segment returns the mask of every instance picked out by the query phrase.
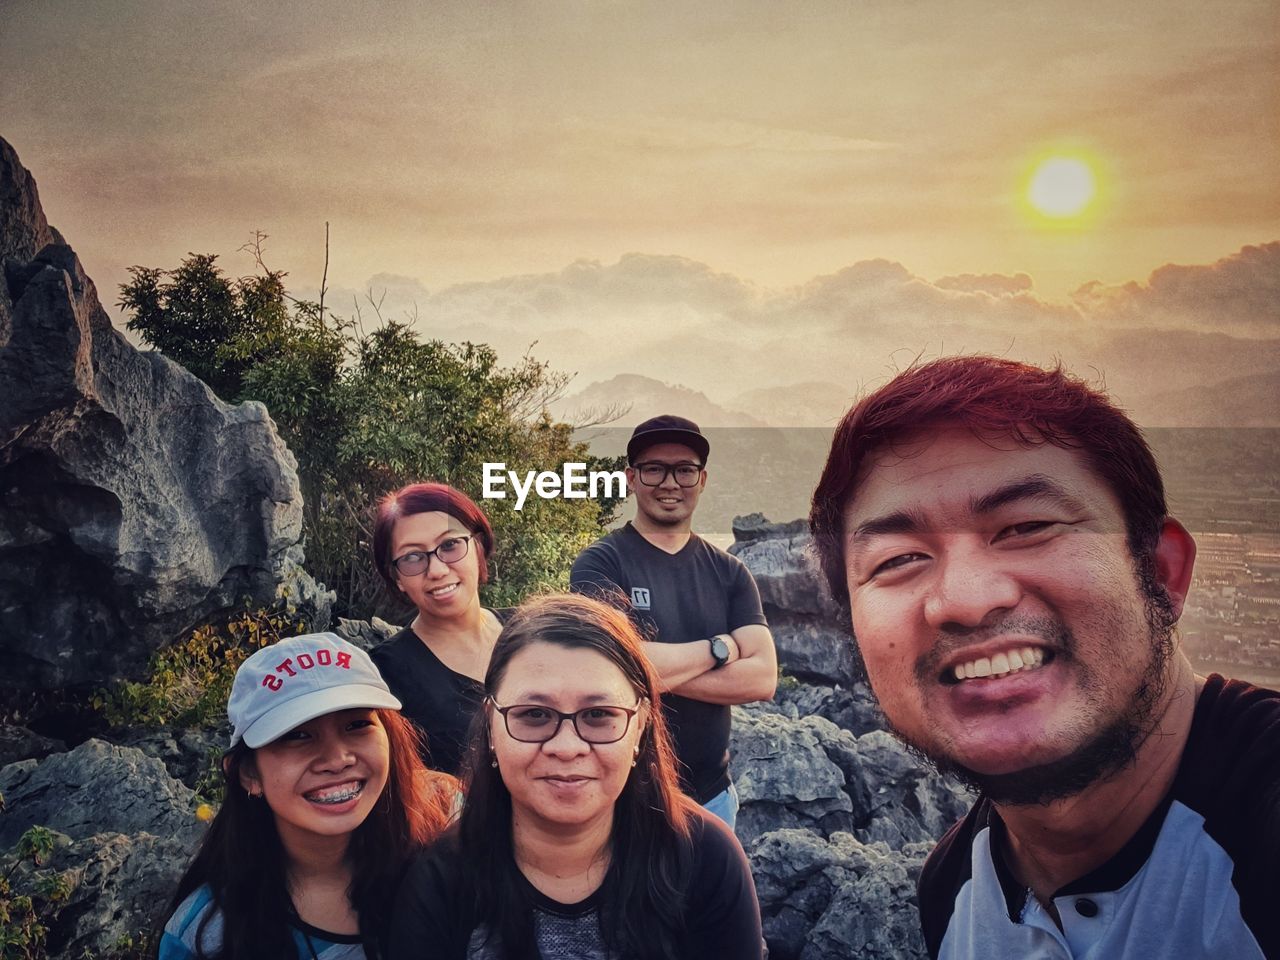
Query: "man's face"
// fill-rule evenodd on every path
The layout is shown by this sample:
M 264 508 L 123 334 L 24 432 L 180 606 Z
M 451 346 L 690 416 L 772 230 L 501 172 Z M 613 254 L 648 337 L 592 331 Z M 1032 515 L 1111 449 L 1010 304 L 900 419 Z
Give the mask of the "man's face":
M 685 445 L 676 443 L 662 443 L 646 448 L 638 455 L 635 464 L 626 469 L 628 489 L 635 494 L 638 512 L 654 524 L 663 527 L 677 527 L 688 523 L 696 507 L 700 495 L 706 484 L 706 474 L 695 451 Z M 700 472 L 696 484 L 689 487 L 681 487 L 677 481 L 674 469 L 667 469 L 664 479 L 656 486 L 649 486 L 642 482 L 641 471 L 645 465 L 661 465 L 667 468 L 696 466 Z
M 871 457 L 865 478 L 845 510 L 846 564 L 853 628 L 874 690 L 891 725 L 907 742 L 994 796 L 1014 803 L 1072 794 L 1127 760 L 1146 729 L 1162 688 L 1170 650 L 1168 625 L 1153 626 L 1127 545 L 1121 505 L 1103 481 L 1088 469 L 1078 453 L 1046 443 L 1028 447 L 1009 440 L 984 441 L 963 428 L 923 432 Z

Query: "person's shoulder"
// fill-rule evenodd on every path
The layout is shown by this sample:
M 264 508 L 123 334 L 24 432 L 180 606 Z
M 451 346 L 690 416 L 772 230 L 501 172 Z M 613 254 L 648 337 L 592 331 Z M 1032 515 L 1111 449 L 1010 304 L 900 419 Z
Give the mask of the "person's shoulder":
M 967 814 L 947 831 L 930 852 L 921 870 L 917 883 L 917 897 L 922 929 L 930 956 L 937 956 L 954 908 L 956 897 L 972 875 L 972 848 L 976 834 L 988 825 L 990 810 L 988 802 L 980 798 Z
M 1197 699 L 1180 775 L 1184 779 L 1204 776 L 1214 779 L 1214 788 L 1220 788 L 1223 775 L 1243 773 L 1280 783 L 1280 692 L 1214 674 L 1206 679 Z
M 691 801 L 688 810 L 690 818 L 690 843 L 693 855 L 695 874 L 720 873 L 738 863 L 747 864 L 745 852 L 734 831 L 722 820 Z
M 171 947 L 160 955 L 176 957 L 188 954 L 195 955 L 202 951 L 206 953 L 215 952 L 221 945 L 221 917 L 214 902 L 211 887 L 203 885 L 194 890 L 177 906 L 164 927 L 162 940 Z
M 371 658 L 377 664 L 396 661 L 405 656 L 407 648 L 420 643 L 411 624 L 403 627 L 394 634 L 371 647 L 368 652 Z
M 629 538 L 627 531 L 631 529 L 629 523 L 603 535 L 586 546 L 578 555 L 577 559 L 609 557 L 616 555 L 625 548 Z
M 1206 679 L 1197 699 L 1193 721 L 1175 783 L 1175 797 L 1195 809 L 1214 827 L 1221 827 L 1228 833 L 1238 832 L 1243 820 L 1253 819 L 1270 834 L 1280 834 L 1275 825 L 1280 822 L 1280 692 L 1214 674 Z
M 692 540 L 692 547 L 706 557 L 710 559 L 721 568 L 734 574 L 743 573 L 750 575 L 750 570 L 740 558 L 711 542 L 704 537 L 693 533 Z
M 458 826 L 456 820 L 433 841 L 416 853 L 411 859 L 406 872 L 406 881 L 451 890 L 457 887 L 462 874 L 464 865 Z

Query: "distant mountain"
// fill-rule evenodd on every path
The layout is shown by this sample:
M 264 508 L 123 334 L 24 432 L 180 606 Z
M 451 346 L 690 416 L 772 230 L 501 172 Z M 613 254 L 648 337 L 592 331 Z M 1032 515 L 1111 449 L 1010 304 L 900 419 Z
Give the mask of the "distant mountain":
M 833 427 L 860 395 L 860 386 L 855 383 L 845 386 L 823 381 L 810 381 L 791 385 L 756 389 L 743 392 L 728 401 L 733 408 L 750 411 L 773 426 Z
M 1273 372 L 1232 378 L 1218 383 L 1134 395 L 1125 406 L 1137 422 L 1146 427 L 1213 427 L 1232 428 L 1280 427 L 1280 373 Z
M 677 384 L 669 384 L 646 376 L 634 374 L 620 374 L 608 380 L 594 382 L 581 391 L 564 398 L 553 405 L 551 413 L 559 419 L 570 422 L 598 419 L 608 411 L 618 416 L 612 425 L 630 430 L 636 423 L 660 414 L 676 414 L 693 420 L 702 428 L 725 427 L 760 427 L 768 425 L 765 421 L 718 405 L 702 393 Z

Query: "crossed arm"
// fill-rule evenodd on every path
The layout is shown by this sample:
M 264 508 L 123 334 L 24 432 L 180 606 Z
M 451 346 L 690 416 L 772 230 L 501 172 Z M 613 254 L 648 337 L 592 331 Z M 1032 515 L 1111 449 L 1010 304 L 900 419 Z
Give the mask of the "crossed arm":
M 767 626 L 759 624 L 746 624 L 720 636 L 728 638 L 730 658 L 724 666 L 718 668 L 711 652 L 710 637 L 688 638 L 680 642 L 649 641 L 645 645 L 646 652 L 660 679 L 663 691 L 710 703 L 730 705 L 770 699 L 774 696 L 777 680 L 777 656 L 772 635 Z M 576 564 L 571 577 L 571 588 L 608 600 L 613 594 L 622 599 L 626 595 L 608 573 L 596 566 L 588 568 Z
M 676 643 L 649 641 L 646 645 L 646 652 L 658 673 L 664 690 L 705 702 L 728 705 L 772 699 L 777 681 L 777 661 L 773 639 L 768 627 L 757 624 L 746 624 L 729 633 L 730 661 L 716 670 L 708 638 Z

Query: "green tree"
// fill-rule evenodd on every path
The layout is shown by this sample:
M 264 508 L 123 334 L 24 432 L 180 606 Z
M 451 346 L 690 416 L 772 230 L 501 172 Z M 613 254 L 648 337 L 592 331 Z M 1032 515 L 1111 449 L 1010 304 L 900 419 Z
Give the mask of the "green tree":
M 621 460 L 594 458 L 585 444 L 573 442 L 569 425 L 554 423 L 544 409 L 564 388 L 568 378 L 529 356 L 505 368 L 490 345 L 421 340 L 408 324 L 380 320 L 369 334 L 352 321 L 337 317 L 318 303 L 289 297 L 282 274 L 262 265 L 260 234 L 250 249 L 259 263 L 257 274 L 233 280 L 222 274 L 213 255 L 192 254 L 172 271 L 134 266 L 121 290 L 120 305 L 129 312 L 128 326 L 148 343 L 193 372 L 228 402 L 263 401 L 297 460 L 303 495 L 308 568 L 339 593 L 339 611 L 348 616 L 388 615 L 397 608 L 384 595 L 368 554 L 373 506 L 380 496 L 409 482 L 431 479 L 451 484 L 479 499 L 483 462 L 502 461 L 519 470 L 559 470 L 563 462 L 586 462 L 589 469 L 621 469 Z M 572 559 L 613 517 L 619 501 L 529 499 L 519 513 L 511 499 L 485 502 L 498 541 L 485 600 L 498 606 L 516 602 L 533 589 L 565 586 Z

